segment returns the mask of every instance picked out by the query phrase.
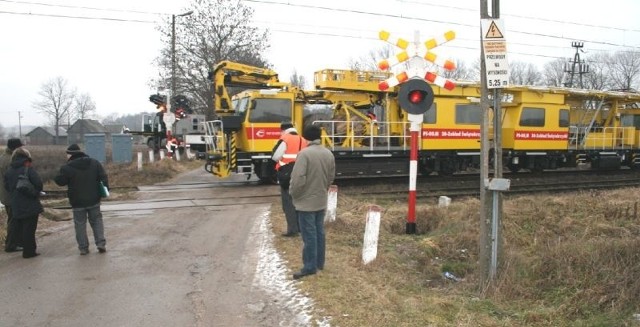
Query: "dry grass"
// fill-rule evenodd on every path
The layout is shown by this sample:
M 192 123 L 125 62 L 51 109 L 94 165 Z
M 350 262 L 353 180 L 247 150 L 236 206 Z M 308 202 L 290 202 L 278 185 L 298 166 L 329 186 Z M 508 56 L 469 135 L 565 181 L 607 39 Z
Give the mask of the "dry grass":
M 477 264 L 480 202 L 472 198 L 454 201 L 449 208 L 439 208 L 435 205 L 421 204 L 417 207 L 418 235 L 404 235 L 407 207 L 406 203 L 386 203 L 381 224 L 377 259 L 366 267 L 361 261 L 362 243 L 368 204 L 340 195 L 337 221 L 327 225 L 327 262 L 324 272 L 304 280 L 299 286 L 317 302 L 318 316 L 331 316 L 332 325 L 343 326 L 634 326 L 632 314 L 640 312 L 640 239 L 639 204 L 640 188 L 614 191 L 596 191 L 565 195 L 513 197 L 505 200 L 503 222 L 504 249 L 497 286 L 491 294 L 482 297 L 478 287 Z M 301 267 L 301 239 L 277 238 L 275 243 L 293 272 Z M 273 204 L 272 221 L 277 233 L 286 229 L 279 201 Z M 442 276 L 444 270 L 464 279 L 460 282 L 445 280 Z

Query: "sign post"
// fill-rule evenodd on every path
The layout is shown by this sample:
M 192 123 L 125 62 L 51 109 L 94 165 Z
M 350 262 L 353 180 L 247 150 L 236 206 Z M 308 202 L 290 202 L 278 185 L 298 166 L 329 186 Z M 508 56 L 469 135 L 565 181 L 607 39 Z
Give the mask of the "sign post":
M 491 239 L 489 274 L 489 280 L 496 280 L 499 251 L 501 208 L 501 191 L 509 190 L 510 180 L 502 178 L 502 142 L 501 99 L 500 89 L 509 87 L 509 70 L 507 56 L 505 29 L 502 20 L 495 18 L 481 20 L 482 32 L 482 40 L 485 68 L 486 85 L 488 89 L 492 89 L 494 120 L 493 124 L 494 128 L 493 146 L 494 150 L 494 178 L 485 180 L 482 186 L 490 191 L 492 196 Z M 489 156 L 483 150 L 482 156 Z

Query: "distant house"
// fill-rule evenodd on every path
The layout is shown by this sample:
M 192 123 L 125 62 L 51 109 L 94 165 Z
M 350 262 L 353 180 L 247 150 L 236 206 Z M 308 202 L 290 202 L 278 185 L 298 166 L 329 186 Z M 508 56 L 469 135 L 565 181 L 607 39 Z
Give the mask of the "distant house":
M 25 140 L 26 144 L 33 145 L 56 145 L 54 144 L 67 145 L 68 135 L 67 130 L 59 126 L 58 133 L 58 139 L 56 143 L 56 136 L 54 127 L 43 126 L 39 126 L 34 128 L 25 135 Z
M 67 131 L 68 139 L 68 143 L 71 144 L 75 143 L 80 144 L 84 144 L 84 136 L 87 134 L 105 134 L 106 139 L 107 130 L 101 123 L 96 120 L 88 119 L 79 119 L 71 125 Z
M 127 127 L 123 124 L 108 124 L 104 125 L 106 132 L 106 138 L 107 142 L 111 142 L 112 141 L 112 137 L 111 136 L 115 134 L 122 134 L 124 130 Z

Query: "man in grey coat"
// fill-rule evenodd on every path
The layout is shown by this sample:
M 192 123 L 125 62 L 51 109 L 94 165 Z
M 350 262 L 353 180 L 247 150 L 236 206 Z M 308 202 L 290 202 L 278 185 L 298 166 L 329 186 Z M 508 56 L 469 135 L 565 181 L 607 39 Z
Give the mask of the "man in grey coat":
M 335 159 L 333 154 L 321 144 L 321 129 L 315 125 L 310 125 L 303 130 L 303 137 L 309 142 L 307 147 L 301 150 L 298 154 L 296 162 L 291 175 L 291 181 L 289 191 L 296 209 L 303 242 L 303 249 L 302 253 L 303 267 L 300 271 L 293 274 L 293 279 L 298 279 L 308 275 L 311 275 L 324 268 L 325 258 L 325 243 L 324 220 L 328 199 L 328 190 L 335 177 Z

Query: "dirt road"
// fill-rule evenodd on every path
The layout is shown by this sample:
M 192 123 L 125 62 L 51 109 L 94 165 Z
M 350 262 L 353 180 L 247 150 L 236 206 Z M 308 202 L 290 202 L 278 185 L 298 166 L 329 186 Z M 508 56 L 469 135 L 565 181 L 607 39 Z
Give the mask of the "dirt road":
M 279 193 L 276 186 L 244 185 L 240 178 L 234 183 L 214 182 L 212 177 L 200 169 L 180 176 L 180 185 L 144 187 L 137 195 L 138 200 L 122 202 L 104 202 L 103 207 L 108 253 L 99 254 L 92 243 L 90 255 L 80 256 L 75 242 L 72 220 L 59 223 L 38 239 L 39 258 L 22 259 L 19 253 L 0 253 L 0 326 L 305 326 L 309 324 L 310 301 L 299 293 L 270 242 L 272 236 L 268 217 L 271 203 Z

